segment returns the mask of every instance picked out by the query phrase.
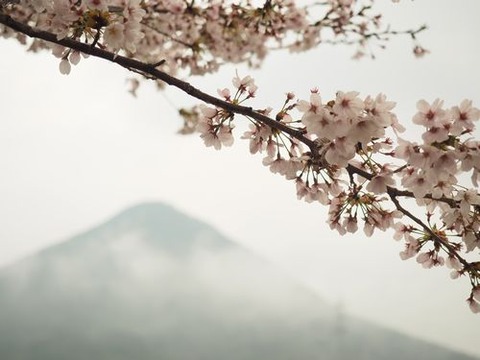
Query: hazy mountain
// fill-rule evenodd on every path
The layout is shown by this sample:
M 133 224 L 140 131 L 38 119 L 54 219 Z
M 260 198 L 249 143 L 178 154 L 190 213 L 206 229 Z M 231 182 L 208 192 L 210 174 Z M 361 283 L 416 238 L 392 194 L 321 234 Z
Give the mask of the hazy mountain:
M 231 242 L 209 226 L 161 204 L 146 204 L 129 209 L 102 225 L 0 271 L 0 360 L 104 359 L 108 360 L 181 359 L 235 360 L 240 359 L 297 359 L 302 360 L 325 359 L 472 359 L 467 356 L 436 346 L 345 316 L 259 258 Z

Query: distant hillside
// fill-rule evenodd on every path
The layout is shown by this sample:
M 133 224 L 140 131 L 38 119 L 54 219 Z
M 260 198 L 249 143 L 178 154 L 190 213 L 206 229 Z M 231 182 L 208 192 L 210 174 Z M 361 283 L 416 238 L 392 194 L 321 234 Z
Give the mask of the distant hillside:
M 473 358 L 399 334 L 341 314 L 310 292 L 284 275 L 269 264 L 227 239 L 210 226 L 182 214 L 163 204 L 145 204 L 131 208 L 98 227 L 39 253 L 0 271 L 0 359 L 5 360 L 82 360 L 86 359 L 119 360 L 190 360 L 222 360 L 273 359 L 277 360 L 402 359 L 460 360 Z

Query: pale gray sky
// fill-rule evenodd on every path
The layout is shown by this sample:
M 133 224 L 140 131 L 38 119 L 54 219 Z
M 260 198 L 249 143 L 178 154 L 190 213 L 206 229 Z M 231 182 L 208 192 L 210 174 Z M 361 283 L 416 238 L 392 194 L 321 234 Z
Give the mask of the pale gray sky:
M 174 134 L 181 123 L 170 103 L 180 106 L 193 102 L 174 89 L 166 93 L 169 101 L 150 84 L 141 87 L 137 100 L 128 94 L 125 71 L 98 59 L 83 59 L 68 77 L 58 73 L 58 60 L 47 54 L 28 54 L 12 41 L 0 39 L 1 58 L 0 185 L 0 264 L 6 264 L 103 221 L 122 209 L 143 201 L 164 201 L 215 226 L 227 235 L 255 250 L 312 288 L 328 301 L 342 303 L 349 312 L 422 338 L 480 355 L 478 336 L 480 317 L 471 314 L 464 301 L 469 291 L 467 281 L 450 281 L 447 269 L 424 270 L 413 261 L 403 263 L 397 254 L 403 247 L 392 239 L 392 233 L 377 233 L 367 240 L 362 233 L 341 238 L 325 225 L 326 211 L 321 205 L 307 204 L 296 200 L 294 184 L 272 174 L 261 165 L 261 157 L 252 157 L 245 142 L 237 140 L 233 148 L 218 152 L 205 148 L 198 136 L 184 137 Z M 402 123 L 407 126 L 409 136 L 419 136 L 410 121 L 417 100 L 441 98 L 450 106 L 467 97 L 480 107 L 479 33 L 480 2 L 473 0 L 458 2 L 444 0 L 416 1 L 403 0 L 400 5 L 381 2 L 387 17 L 396 28 L 408 28 L 427 23 L 430 29 L 419 37 L 432 54 L 422 59 L 414 59 L 409 39 L 396 39 L 373 61 L 366 59 L 356 62 L 349 59 L 354 49 L 326 46 L 302 55 L 272 54 L 260 71 L 249 71 L 259 86 L 257 105 L 280 107 L 286 91 L 294 91 L 300 97 L 307 97 L 310 88 L 318 86 L 324 99 L 331 98 L 337 90 L 358 90 L 363 96 L 383 92 L 397 104 L 397 112 Z M 196 86 L 213 93 L 220 87 L 230 86 L 235 69 L 229 66 L 213 77 L 191 79 Z M 245 68 L 239 67 L 240 74 L 247 74 Z

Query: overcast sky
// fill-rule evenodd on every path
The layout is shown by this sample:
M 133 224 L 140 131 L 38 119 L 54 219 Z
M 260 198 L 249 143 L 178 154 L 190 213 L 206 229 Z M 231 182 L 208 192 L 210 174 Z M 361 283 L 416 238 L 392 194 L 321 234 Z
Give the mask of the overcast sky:
M 101 60 L 91 58 L 82 61 L 69 76 L 59 75 L 58 60 L 47 54 L 28 54 L 12 40 L 0 39 L 0 106 L 0 265 L 10 263 L 36 250 L 67 238 L 105 220 L 127 207 L 145 201 L 164 201 L 213 225 L 232 238 L 255 250 L 316 291 L 326 300 L 343 305 L 346 311 L 422 338 L 480 355 L 478 336 L 480 317 L 471 314 L 464 301 L 470 291 L 466 280 L 451 281 L 445 268 L 425 270 L 413 261 L 404 262 L 397 256 L 403 245 L 394 241 L 391 233 L 377 233 L 367 240 L 361 233 L 345 238 L 331 232 L 326 224 L 326 210 L 320 205 L 307 204 L 296 200 L 294 184 L 270 173 L 261 163 L 261 157 L 250 156 L 247 142 L 237 140 L 233 148 L 218 152 L 204 146 L 198 136 L 182 137 L 175 133 L 181 123 L 174 107 L 194 103 L 179 91 L 157 92 L 150 83 L 142 86 L 136 99 L 127 92 L 127 72 Z M 337 90 L 358 90 L 364 96 L 381 92 L 397 103 L 397 113 L 402 123 L 408 126 L 408 136 L 416 137 L 420 131 L 410 124 L 417 100 L 443 98 L 449 107 L 467 97 L 480 107 L 479 23 L 480 4 L 477 0 L 449 1 L 445 0 L 415 1 L 404 0 L 399 6 L 384 2 L 385 14 L 395 28 L 409 28 L 428 23 L 430 29 L 420 36 L 421 43 L 432 52 L 421 60 L 411 55 L 411 42 L 406 38 L 394 39 L 385 51 L 378 51 L 376 60 L 351 61 L 352 48 L 325 46 L 301 55 L 276 53 L 266 60 L 261 71 L 247 71 L 256 79 L 259 89 L 256 105 L 280 107 L 286 91 L 293 91 L 300 97 L 308 97 L 309 89 L 318 86 L 324 99 L 332 98 Z M 211 93 L 220 87 L 230 86 L 236 68 L 227 67 L 214 77 L 190 79 L 195 85 Z M 240 74 L 247 74 L 246 68 L 238 67 Z

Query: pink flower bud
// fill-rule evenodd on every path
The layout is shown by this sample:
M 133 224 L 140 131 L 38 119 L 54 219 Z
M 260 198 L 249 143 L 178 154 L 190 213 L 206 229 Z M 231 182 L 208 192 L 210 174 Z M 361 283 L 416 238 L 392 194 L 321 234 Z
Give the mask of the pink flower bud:
M 471 297 L 467 299 L 468 304 L 471 311 L 476 314 L 476 313 L 480 313 L 480 304 Z
M 478 301 L 480 301 L 480 286 L 478 285 L 474 287 L 472 291 L 472 296 Z

